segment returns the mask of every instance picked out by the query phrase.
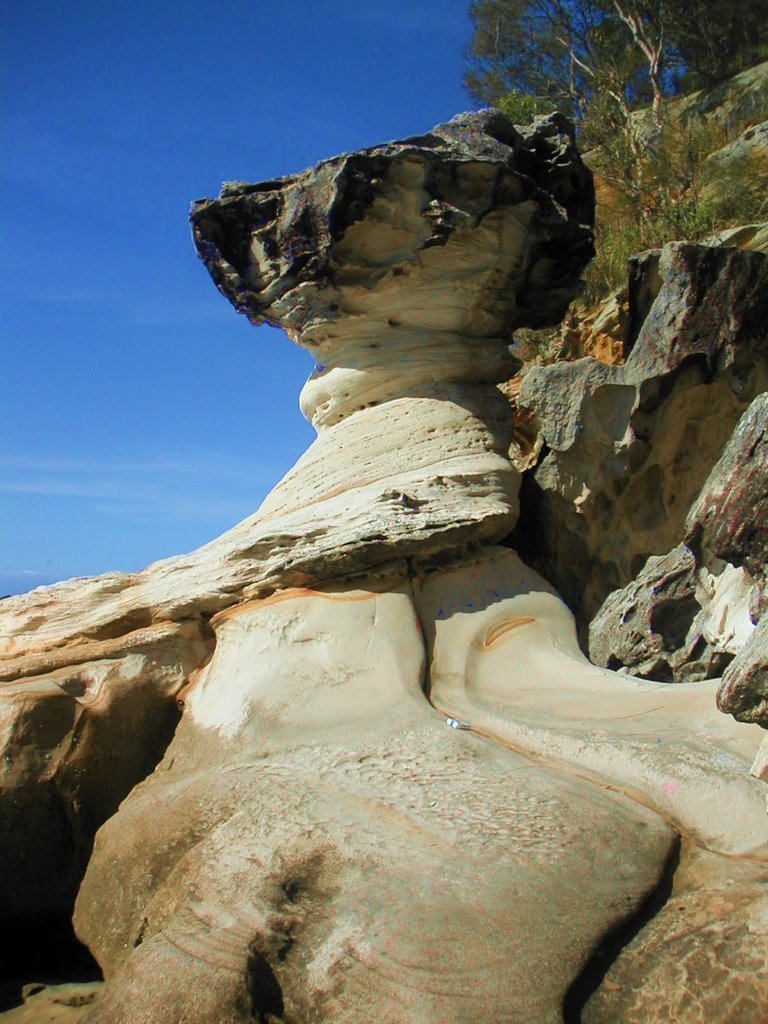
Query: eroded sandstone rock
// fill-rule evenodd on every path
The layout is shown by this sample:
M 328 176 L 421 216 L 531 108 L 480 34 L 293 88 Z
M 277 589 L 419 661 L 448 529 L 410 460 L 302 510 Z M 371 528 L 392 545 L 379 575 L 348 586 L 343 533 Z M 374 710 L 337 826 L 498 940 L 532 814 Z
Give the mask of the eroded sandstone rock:
M 336 1021 L 380 1020 L 389 1013 L 408 1021 L 559 1020 L 564 995 L 598 943 L 659 885 L 677 843 L 664 818 L 680 819 L 688 833 L 724 851 L 743 853 L 768 840 L 761 785 L 745 772 L 758 734 L 715 711 L 713 683 L 691 690 L 617 680 L 586 663 L 576 644 L 572 618 L 555 593 L 508 550 L 490 549 L 470 562 L 386 589 L 340 587 L 286 592 L 234 608 L 216 619 L 217 653 L 187 696 L 186 713 L 161 769 L 134 791 L 102 831 L 78 900 L 75 924 L 105 969 L 107 992 L 87 1020 L 99 1024 L 130 1020 L 173 1021 L 186 1012 L 203 1021 L 249 1020 L 249 1015 Z
M 589 655 L 596 664 L 627 670 L 648 678 L 683 680 L 725 676 L 719 696 L 720 707 L 743 720 L 766 723 L 765 700 L 766 657 L 763 643 L 753 627 L 762 613 L 766 586 L 768 499 L 768 394 L 762 394 L 750 404 L 688 513 L 682 542 L 667 555 L 650 559 L 632 582 L 609 596 L 589 625 Z
M 198 250 L 224 293 L 253 319 L 279 323 L 317 356 L 318 366 L 303 392 L 302 407 L 321 434 L 317 442 L 256 514 L 196 552 L 159 562 L 138 574 L 115 574 L 43 588 L 0 605 L 5 658 L 65 647 L 77 640 L 116 637 L 152 622 L 210 616 L 234 603 L 274 588 L 380 570 L 395 575 L 415 552 L 426 557 L 504 535 L 516 516 L 517 476 L 506 457 L 511 421 L 494 385 L 508 377 L 515 364 L 507 349 L 514 326 L 557 322 L 578 287 L 578 274 L 591 255 L 592 186 L 562 118 L 542 118 L 522 133 L 496 111 L 461 116 L 423 136 L 326 161 L 312 172 L 259 185 L 225 187 L 220 200 L 196 203 L 192 215 Z
M 681 543 L 666 556 L 651 557 L 636 578 L 626 587 L 610 595 L 589 624 L 589 656 L 595 664 L 614 669 L 624 668 L 631 671 L 633 675 L 660 680 L 706 679 L 718 676 L 733 655 L 714 650 L 699 632 L 692 632 L 691 627 L 701 608 L 696 599 L 697 581 L 696 560 L 688 549 Z
M 750 599 L 754 590 L 754 581 L 742 569 L 720 563 L 715 574 L 698 561 L 685 544 L 680 544 L 665 556 L 651 557 L 636 578 L 624 588 L 610 595 L 589 624 L 589 655 L 594 664 L 631 673 L 644 678 L 680 682 L 719 677 L 748 641 L 755 628 L 749 614 Z
M 687 518 L 686 541 L 706 563 L 718 559 L 745 568 L 755 580 L 764 579 L 768 566 L 768 392 L 755 398 L 740 420 L 718 463 L 713 468 Z
M 409 580 L 390 591 L 343 588 L 290 592 L 233 609 L 214 623 L 219 639 L 216 656 L 188 697 L 187 712 L 161 770 L 133 793 L 98 837 L 96 851 L 78 899 L 76 925 L 106 970 L 107 992 L 90 1021 L 124 1020 L 175 1021 L 193 1006 L 195 1019 L 217 1022 L 264 1016 L 335 1021 L 434 1021 L 559 1020 L 563 995 L 594 942 L 653 887 L 675 841 L 662 819 L 618 794 L 602 791 L 468 731 L 452 729 L 423 695 L 427 657 Z M 470 633 L 450 647 L 461 663 L 475 655 Z M 148 816 L 156 823 L 152 842 L 145 839 Z M 469 614 L 468 619 L 484 634 L 485 620 Z M 445 606 L 443 623 L 457 614 Z
M 756 722 L 768 729 L 768 618 L 764 615 L 754 632 L 723 674 L 722 684 L 718 693 L 718 705 L 722 711 L 731 714 L 740 721 L 749 722 Z
M 733 246 L 761 252 L 768 252 L 768 223 L 762 222 L 754 224 L 738 226 L 734 228 L 729 228 L 717 233 L 706 240 L 707 244 Z
M 573 608 L 583 631 L 610 593 L 626 586 L 637 576 L 650 556 L 664 556 L 683 539 L 688 511 L 749 403 L 768 386 L 768 257 L 763 253 L 672 243 L 664 248 L 658 261 L 646 259 L 637 273 L 631 305 L 636 319 L 648 310 L 636 332 L 636 342 L 624 366 L 608 367 L 589 359 L 530 370 L 520 389 L 517 406 L 538 424 L 539 463 L 525 475 L 521 495 L 523 514 L 510 542 L 555 585 Z
M 172 736 L 179 718 L 178 693 L 207 659 L 212 645 L 210 632 L 201 632 L 199 624 L 164 624 L 130 632 L 118 642 L 92 642 L 34 658 L 7 663 L 16 676 L 0 684 L 0 755 L 3 767 L 0 784 L 0 905 L 5 920 L 18 922 L 69 913 L 90 853 L 94 834 L 136 784 L 155 768 Z
M 650 923 L 625 947 L 584 1009 L 581 1020 L 586 1024 L 645 1024 L 649 1021 L 675 1021 L 684 1024 L 762 1024 L 768 1002 L 768 977 L 765 966 L 768 943 L 768 906 L 766 865 L 749 860 L 726 862 L 698 848 L 685 847 L 668 901 Z
M 543 119 L 521 132 L 497 112 L 463 116 L 420 137 L 328 160 L 310 172 L 262 185 L 228 185 L 219 200 L 196 204 L 192 217 L 197 248 L 221 289 L 254 320 L 281 324 L 315 355 L 318 366 L 302 392 L 302 407 L 320 436 L 252 517 L 196 552 L 157 563 L 141 573 L 68 581 L 0 604 L 0 665 L 11 762 L 7 815 L 24 815 L 25 828 L 6 830 L 6 878 L 14 913 L 39 912 L 48 897 L 58 906 L 73 896 L 94 829 L 158 759 L 176 721 L 175 697 L 210 650 L 209 618 L 216 613 L 276 589 L 363 575 L 397 579 L 418 564 L 439 563 L 507 533 L 516 518 L 519 475 L 508 459 L 512 417 L 496 385 L 516 366 L 507 346 L 513 326 L 557 321 L 578 287 L 578 273 L 591 254 L 592 183 L 574 148 L 567 124 L 560 118 Z M 32 714 L 57 722 L 32 746 L 39 763 L 26 764 L 15 743 Z M 152 659 L 137 662 L 132 648 L 147 631 L 169 636 L 156 673 Z M 37 844 L 54 809 L 62 819 L 60 842 L 46 844 L 45 855 L 29 863 L 19 852 Z M 114 780 L 85 738 L 95 731 L 125 759 Z M 109 699 L 88 703 L 96 677 L 114 682 Z M 62 796 L 58 763 L 63 760 L 79 780 Z M 139 701 L 151 728 L 136 729 L 130 700 Z M 70 853 L 70 807 L 77 805 L 75 854 Z M 128 729 L 131 749 L 121 750 Z
M 573 618 L 554 590 L 512 552 L 494 546 L 515 520 L 518 474 L 508 458 L 512 416 L 496 385 L 509 374 L 508 333 L 517 324 L 537 325 L 562 314 L 590 248 L 591 187 L 561 119 L 545 119 L 520 132 L 495 112 L 464 116 L 419 137 L 326 161 L 313 172 L 259 185 L 230 184 L 218 200 L 196 204 L 192 216 L 198 250 L 223 293 L 255 322 L 280 323 L 318 359 L 301 401 L 319 437 L 252 518 L 201 550 L 134 575 L 81 582 L 9 603 L 3 611 L 12 641 L 6 653 L 23 692 L 26 665 L 64 673 L 82 645 L 125 666 L 125 631 L 184 628 L 205 642 L 205 665 L 174 671 L 152 701 L 182 698 L 185 712 L 161 763 L 100 829 L 76 905 L 75 925 L 105 971 L 105 993 L 81 1018 L 83 1024 L 231 1024 L 261 1021 L 374 1022 L 561 1022 L 564 1000 L 608 936 L 632 919 L 664 885 L 683 835 L 719 855 L 757 857 L 768 836 L 763 785 L 749 771 L 761 731 L 717 712 L 712 681 L 676 688 L 622 677 L 587 664 L 577 645 Z M 626 431 L 611 404 L 574 385 L 575 402 L 616 445 Z M 600 387 L 617 388 L 628 415 L 635 410 L 634 386 L 599 377 Z M 557 433 L 564 452 L 579 444 L 579 424 Z

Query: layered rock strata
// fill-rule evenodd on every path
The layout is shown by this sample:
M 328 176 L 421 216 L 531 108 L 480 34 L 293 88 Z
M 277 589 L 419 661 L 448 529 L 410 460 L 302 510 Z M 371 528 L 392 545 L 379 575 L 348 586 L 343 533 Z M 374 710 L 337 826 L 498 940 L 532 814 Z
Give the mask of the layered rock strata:
M 716 711 L 714 682 L 674 687 L 623 678 L 590 665 L 578 649 L 572 616 L 553 588 L 510 551 L 495 545 L 515 520 L 518 476 L 510 461 L 511 413 L 495 384 L 509 374 L 508 331 L 561 316 L 590 250 L 591 186 L 561 120 L 548 118 L 521 132 L 495 112 L 460 117 L 424 136 L 337 158 L 295 177 L 259 185 L 229 184 L 218 200 L 194 204 L 192 220 L 197 248 L 219 289 L 253 321 L 279 324 L 316 355 L 317 366 L 301 397 L 319 438 L 250 520 L 194 555 L 153 566 L 108 597 L 115 579 L 70 586 L 73 604 L 58 614 L 55 591 L 9 604 L 17 632 L 14 667 L 23 690 L 25 656 L 49 682 L 71 650 L 122 656 L 123 632 L 168 620 L 203 644 L 183 686 L 173 671 L 165 679 L 185 710 L 164 758 L 101 828 L 77 899 L 75 926 L 105 971 L 104 994 L 83 1012 L 82 1024 L 275 1021 L 556 1022 L 577 1016 L 593 958 L 662 892 L 678 855 L 687 866 L 700 846 L 710 850 L 722 877 L 734 857 L 757 861 L 768 838 L 763 786 L 747 772 L 761 732 Z M 742 1012 L 743 1024 L 759 1024 L 766 990 L 757 984 Z M 739 908 L 757 891 L 756 877 L 738 876 Z M 650 941 L 647 966 L 663 975 L 666 951 Z M 751 923 L 736 915 L 742 939 Z M 45 599 L 49 614 L 30 620 Z M 632 955 L 628 974 L 642 984 Z
M 557 322 L 578 287 L 578 273 L 591 254 L 592 181 L 577 155 L 565 122 L 554 117 L 519 132 L 498 113 L 462 116 L 428 134 L 330 160 L 303 174 L 259 185 L 229 184 L 218 201 L 196 203 L 191 217 L 197 248 L 217 283 L 256 322 L 280 323 L 316 356 L 316 369 L 302 391 L 301 406 L 318 431 L 318 439 L 253 516 L 194 553 L 155 563 L 143 572 L 69 581 L 0 603 L 0 694 L 7 755 L 3 784 L 10 827 L 2 832 L 1 862 L 16 865 L 3 882 L 15 915 L 37 915 L 70 906 L 96 828 L 161 755 L 178 716 L 176 699 L 214 649 L 209 617 L 247 600 L 281 589 L 358 576 L 395 578 L 505 536 L 516 519 L 519 476 L 507 458 L 511 427 L 510 409 L 495 385 L 510 375 L 516 365 L 507 348 L 514 325 Z M 92 735 L 122 761 L 120 772 L 102 771 L 103 759 L 84 738 Z M 36 751 L 34 771 L 19 753 L 20 737 Z M 147 730 L 134 728 L 136 716 L 152 720 Z M 30 862 L 29 848 L 47 851 Z M 126 729 L 132 742 L 121 751 Z
M 102 829 L 77 901 L 75 924 L 106 972 L 105 996 L 84 1019 L 95 1024 L 141 1021 L 277 1019 L 434 1021 L 561 1020 L 561 1007 L 592 952 L 660 887 L 680 845 L 671 818 L 694 850 L 697 845 L 748 857 L 768 839 L 763 787 L 746 773 L 760 730 L 735 723 L 715 710 L 713 684 L 679 687 L 625 681 L 589 665 L 577 648 L 571 615 L 556 595 L 509 550 L 489 547 L 462 565 L 384 586 L 372 580 L 317 590 L 288 590 L 238 606 L 214 618 L 217 652 L 187 696 L 186 712 L 164 761 Z M 758 1024 L 760 1002 L 755 1000 L 743 1019 Z M 756 880 L 749 876 L 741 900 L 755 894 Z
M 326 161 L 312 172 L 258 185 L 228 184 L 217 201 L 195 203 L 192 218 L 198 251 L 225 294 L 255 322 L 279 323 L 317 357 L 317 367 L 302 393 L 302 407 L 320 433 L 318 441 L 254 515 L 196 552 L 156 563 L 140 574 L 114 574 L 45 588 L 3 603 L 3 674 L 22 675 L 27 658 L 92 640 L 115 638 L 153 622 L 195 620 L 275 588 L 369 572 L 393 562 L 395 574 L 412 552 L 427 557 L 503 536 L 516 519 L 517 476 L 505 458 L 511 419 L 494 386 L 515 369 L 508 348 L 514 327 L 558 322 L 578 288 L 578 274 L 591 255 L 592 177 L 579 160 L 564 122 L 552 117 L 521 133 L 498 112 L 461 116 L 423 136 Z

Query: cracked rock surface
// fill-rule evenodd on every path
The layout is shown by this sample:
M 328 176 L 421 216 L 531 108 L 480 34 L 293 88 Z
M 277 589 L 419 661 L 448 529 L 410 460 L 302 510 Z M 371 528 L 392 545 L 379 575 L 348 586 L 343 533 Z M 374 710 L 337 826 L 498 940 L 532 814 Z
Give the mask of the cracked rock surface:
M 768 257 L 766 253 L 674 242 L 635 261 L 630 299 L 632 349 L 624 366 L 606 366 L 591 358 L 532 369 L 523 380 L 516 402 L 530 435 L 538 427 L 536 465 L 525 474 L 521 491 L 522 514 L 510 540 L 517 550 L 557 587 L 575 613 L 584 638 L 591 620 L 611 593 L 631 584 L 651 556 L 665 556 L 684 539 L 688 512 L 750 403 L 768 389 Z

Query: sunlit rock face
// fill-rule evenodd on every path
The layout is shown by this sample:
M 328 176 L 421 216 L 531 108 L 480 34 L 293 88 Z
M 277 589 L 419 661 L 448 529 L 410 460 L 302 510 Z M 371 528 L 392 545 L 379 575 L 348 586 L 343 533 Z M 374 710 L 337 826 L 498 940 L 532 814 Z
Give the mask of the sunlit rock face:
M 507 549 L 488 547 L 459 565 L 385 586 L 373 579 L 318 589 L 287 590 L 234 607 L 213 619 L 217 652 L 185 696 L 185 714 L 163 762 L 102 829 L 76 904 L 75 925 L 106 971 L 106 995 L 86 1016 L 90 1024 L 268 1019 L 367 1022 L 562 1021 L 562 1006 L 574 1004 L 574 987 L 601 941 L 663 890 L 679 850 L 685 864 L 699 845 L 722 852 L 711 877 L 724 888 L 734 854 L 756 857 L 768 838 L 763 786 L 746 771 L 761 731 L 718 713 L 713 683 L 672 687 L 619 677 L 589 665 L 577 647 L 571 614 L 550 587 Z M 732 949 L 750 949 L 748 900 L 759 897 L 759 871 L 734 877 Z M 757 981 L 742 1020 L 759 1024 L 765 986 Z M 643 968 L 664 972 L 664 949 L 651 948 Z M 682 884 L 679 897 L 695 905 L 696 873 Z M 679 955 L 695 957 L 697 940 L 682 936 Z M 642 970 L 630 961 L 633 984 L 642 984 Z
M 164 762 L 102 831 L 76 906 L 76 927 L 104 967 L 108 987 L 92 1021 L 243 1021 L 269 1019 L 365 1022 L 559 1021 L 564 996 L 595 944 L 654 889 L 676 847 L 676 837 L 663 818 L 619 792 L 598 788 L 553 763 L 540 762 L 468 729 L 453 729 L 425 697 L 430 663 L 443 665 L 446 645 L 462 672 L 486 634 L 490 616 L 501 616 L 499 641 L 487 657 L 493 663 L 517 639 L 505 602 L 516 593 L 523 610 L 539 616 L 549 600 L 560 612 L 564 646 L 573 632 L 567 611 L 552 593 L 525 594 L 543 585 L 508 552 L 491 548 L 502 560 L 495 573 L 473 563 L 444 580 L 440 629 L 461 623 L 465 627 L 434 648 L 429 608 L 408 579 L 385 591 L 364 580 L 362 586 L 288 591 L 234 608 L 213 621 L 218 639 L 215 657 L 188 695 L 185 716 Z M 467 718 L 465 704 L 452 693 L 440 694 L 446 708 Z M 556 638 L 543 617 L 546 642 Z M 499 589 L 497 599 L 486 592 L 488 582 Z
M 518 475 L 507 458 L 511 427 L 509 407 L 496 387 L 517 365 L 508 350 L 513 326 L 557 321 L 577 289 L 579 272 L 591 254 L 592 181 L 574 148 L 565 121 L 545 120 L 519 131 L 497 113 L 462 116 L 427 135 L 327 161 L 304 174 L 261 185 L 226 186 L 219 200 L 196 204 L 192 218 L 197 248 L 220 288 L 256 322 L 278 323 L 314 354 L 317 368 L 301 393 L 302 408 L 319 433 L 318 439 L 252 517 L 196 552 L 156 563 L 143 572 L 70 582 L 2 602 L 0 609 L 0 676 L 10 684 L 1 690 L 9 735 L 16 735 L 30 699 L 59 708 L 55 746 L 71 744 L 76 722 L 99 714 L 100 733 L 119 732 L 117 701 L 105 698 L 112 683 L 103 685 L 98 708 L 85 703 L 69 684 L 94 657 L 109 667 L 108 679 L 134 678 L 128 650 L 142 642 L 143 630 L 182 623 L 182 641 L 163 653 L 165 666 L 152 693 L 158 718 L 176 711 L 175 697 L 211 648 L 207 620 L 217 612 L 277 589 L 359 576 L 395 578 L 421 564 L 450 561 L 469 549 L 507 534 L 517 515 Z M 83 865 L 67 856 L 69 817 L 100 824 L 105 814 L 73 808 L 75 800 L 113 808 L 128 789 L 103 796 L 99 781 L 54 793 L 62 822 L 61 854 L 49 858 L 61 874 L 64 904 L 71 898 Z M 25 826 L 5 831 L 5 859 L 24 865 L 24 849 L 37 843 L 39 815 L 28 809 Z M 11 799 L 28 801 L 28 773 L 4 779 Z M 149 772 L 163 749 L 150 751 L 136 755 Z M 126 775 L 134 783 L 143 772 L 137 767 Z
M 496 384 L 510 374 L 509 333 L 517 325 L 538 326 L 561 317 L 590 251 L 591 183 L 558 117 L 519 130 L 494 111 L 461 117 L 420 137 L 336 158 L 298 176 L 258 185 L 230 184 L 216 201 L 195 203 L 192 220 L 198 251 L 224 295 L 255 322 L 280 324 L 317 359 L 300 401 L 319 437 L 252 517 L 197 552 L 150 567 L 145 573 L 74 584 L 9 605 L 15 670 L 23 688 L 25 663 L 56 673 L 79 644 L 122 663 L 124 635 L 160 623 L 183 624 L 201 645 L 194 668 L 162 678 L 184 713 L 162 760 L 100 829 L 77 900 L 74 925 L 105 971 L 105 993 L 83 1011 L 82 1024 L 236 1024 L 315 1021 L 319 1024 L 482 1024 L 575 1022 L 608 961 L 640 987 L 645 969 L 666 977 L 666 949 L 652 941 L 622 961 L 613 936 L 663 904 L 674 867 L 704 846 L 714 859 L 713 888 L 725 887 L 734 857 L 757 861 L 768 838 L 763 785 L 747 772 L 762 733 L 717 712 L 712 680 L 684 688 L 624 678 L 588 664 L 576 642 L 573 617 L 554 589 L 509 549 L 496 546 L 515 520 L 518 476 L 508 456 L 512 416 Z M 756 874 L 746 872 L 731 887 L 736 956 L 749 945 L 751 921 L 742 913 L 759 890 Z M 756 985 L 740 1024 L 761 1024 L 765 988 Z M 678 894 L 695 906 L 697 872 L 687 872 Z M 695 960 L 697 939 L 685 934 L 676 954 Z
M 507 351 L 513 327 L 557 322 L 579 287 L 579 273 L 592 254 L 593 188 L 564 121 L 553 116 L 518 129 L 497 112 L 463 115 L 425 135 L 329 160 L 300 175 L 261 184 L 224 186 L 221 199 L 194 203 L 192 220 L 197 249 L 221 290 L 256 322 L 279 324 L 316 355 L 317 367 L 302 393 L 302 406 L 321 436 L 256 513 L 198 551 L 156 563 L 140 574 L 116 574 L 62 584 L 3 602 L 0 619 L 8 657 L 19 657 L 88 640 L 119 636 L 154 621 L 198 619 L 280 586 L 298 586 L 358 573 L 398 574 L 412 555 L 450 557 L 481 541 L 503 537 L 516 517 L 518 477 L 506 456 L 511 417 L 495 386 L 516 364 Z
M 254 322 L 278 324 L 297 340 L 325 356 L 343 351 L 343 339 L 358 338 L 357 326 L 369 319 L 383 327 L 395 316 L 404 328 L 456 333 L 467 339 L 497 339 L 507 343 L 514 326 L 540 326 L 559 321 L 577 289 L 578 274 L 592 254 L 591 229 L 594 207 L 592 181 L 574 149 L 568 123 L 559 117 L 538 118 L 530 128 L 515 127 L 498 110 L 459 116 L 423 135 L 336 157 L 298 175 L 258 184 L 228 183 L 217 200 L 194 203 L 191 218 L 198 252 L 224 295 Z M 399 344 L 390 337 L 383 350 L 397 354 Z

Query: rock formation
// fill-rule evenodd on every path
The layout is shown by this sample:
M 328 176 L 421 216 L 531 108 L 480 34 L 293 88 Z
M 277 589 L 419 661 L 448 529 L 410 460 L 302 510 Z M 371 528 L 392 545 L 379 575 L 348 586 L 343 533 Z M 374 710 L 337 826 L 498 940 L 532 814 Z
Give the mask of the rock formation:
M 764 615 L 768 583 L 768 394 L 762 393 L 750 404 L 688 513 L 683 533 L 684 541 L 668 555 L 650 559 L 638 577 L 624 589 L 611 594 L 590 624 L 590 655 L 595 662 L 653 678 L 687 679 L 724 676 L 718 698 L 721 709 L 744 721 L 755 721 L 768 728 L 768 661 L 764 626 L 755 628 Z
M 4 710 L 12 756 L 3 800 L 44 821 L 30 779 L 54 791 L 61 808 L 100 828 L 74 908 L 76 929 L 104 969 L 105 994 L 82 1010 L 82 1024 L 281 1021 L 378 1022 L 574 1021 L 585 1003 L 596 1024 L 638 1020 L 631 998 L 616 1008 L 615 987 L 670 976 L 665 940 L 683 919 L 675 961 L 697 963 L 696 913 L 710 920 L 729 889 L 728 979 L 708 978 L 712 994 L 677 1019 L 692 1024 L 724 1001 L 753 961 L 761 850 L 768 841 L 764 786 L 748 772 L 762 733 L 717 711 L 713 680 L 674 686 L 625 677 L 588 664 L 578 647 L 572 615 L 552 586 L 499 543 L 516 523 L 519 473 L 510 459 L 512 412 L 497 385 L 511 375 L 510 333 L 561 319 L 591 252 L 592 184 L 561 118 L 538 119 L 523 131 L 494 111 L 458 117 L 425 135 L 334 158 L 302 174 L 256 185 L 229 183 L 217 200 L 196 202 L 191 217 L 197 250 L 221 292 L 255 323 L 279 324 L 317 360 L 300 400 L 319 437 L 251 518 L 197 552 L 151 566 L 143 573 L 72 582 L 2 603 Z M 539 423 L 586 392 L 575 385 L 564 395 L 540 386 Z M 758 977 L 739 1006 L 741 1024 L 758 1024 L 767 990 Z M 104 778 L 108 740 L 130 755 L 123 779 Z M 578 428 L 541 428 L 552 452 L 575 446 Z M 32 748 L 54 752 L 26 767 L 26 720 L 44 723 Z M 593 401 L 593 417 L 614 444 L 621 419 Z M 75 877 L 91 836 L 81 823 L 76 851 L 60 871 Z M 636 386 L 602 381 L 631 415 Z M 622 928 L 636 928 L 658 911 L 622 954 L 614 938 Z M 672 913 L 663 900 L 679 858 L 675 904 L 691 909 Z M 600 987 L 600 970 L 613 961 L 620 982 Z M 11 852 L 45 836 L 3 836 Z M 34 890 L 16 917 L 42 912 Z M 648 1022 L 664 1020 L 648 992 Z M 184 714 L 170 739 L 176 702 Z M 13 867 L 26 885 L 23 857 Z
M 630 280 L 629 350 L 624 366 L 606 366 L 591 358 L 532 369 L 524 379 L 516 401 L 538 460 L 524 479 L 521 495 L 523 511 L 511 541 L 519 552 L 557 587 L 575 613 L 583 633 L 609 594 L 630 584 L 652 556 L 666 556 L 683 538 L 687 513 L 749 403 L 768 386 L 768 255 L 753 251 L 672 243 L 635 261 Z

